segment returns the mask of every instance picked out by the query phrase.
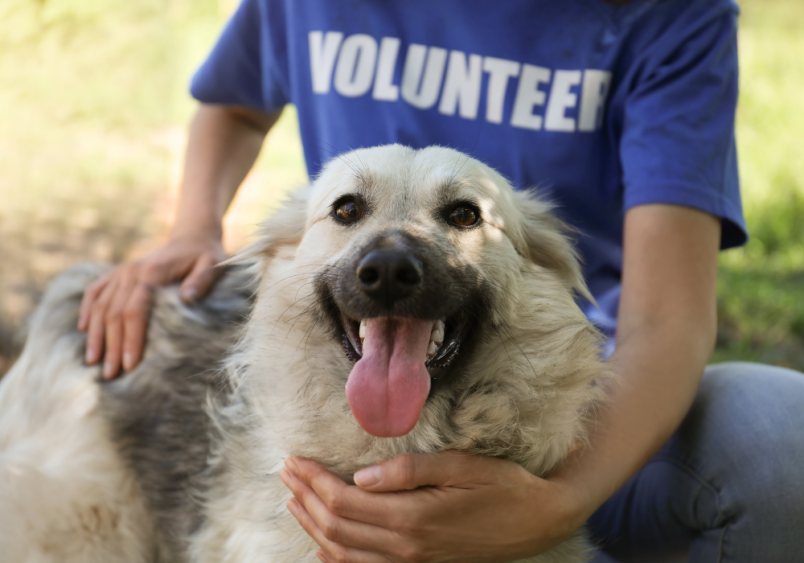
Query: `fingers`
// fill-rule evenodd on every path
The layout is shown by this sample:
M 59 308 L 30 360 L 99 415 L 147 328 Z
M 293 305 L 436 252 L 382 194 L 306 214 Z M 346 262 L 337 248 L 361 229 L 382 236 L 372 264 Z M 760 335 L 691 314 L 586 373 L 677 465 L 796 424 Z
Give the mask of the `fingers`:
M 394 529 L 400 525 L 400 515 L 411 516 L 409 499 L 396 495 L 378 495 L 364 491 L 357 487 L 348 485 L 314 461 L 306 459 L 293 457 L 286 460 L 286 465 L 292 474 L 298 477 L 297 482 L 301 482 L 310 487 L 333 514 L 362 522 L 371 522 L 381 527 Z
M 292 457 L 286 460 L 287 470 L 281 473 L 282 480 L 292 491 L 298 503 L 288 505 L 303 527 L 325 551 L 325 558 L 331 561 L 358 561 L 362 554 L 348 550 L 353 549 L 378 554 L 393 562 L 408 561 L 443 560 L 443 554 L 460 554 L 456 560 L 473 560 L 483 553 L 508 553 L 499 560 L 521 559 L 522 555 L 533 553 L 531 543 L 534 499 L 547 497 L 534 496 L 534 485 L 534 477 L 514 462 L 458 452 L 445 452 L 432 455 L 403 455 L 378 465 L 382 471 L 373 472 L 380 487 L 400 487 L 395 492 L 369 491 L 346 484 L 313 461 Z M 541 538 L 548 538 L 545 549 L 554 545 L 553 537 L 565 537 L 563 527 L 558 535 L 551 530 Z
M 284 483 L 293 491 L 295 498 L 288 503 L 288 508 L 305 530 L 322 548 L 333 561 L 388 562 L 388 560 L 377 553 L 397 541 L 390 531 L 374 525 L 343 518 L 331 512 L 318 495 L 309 487 L 288 470 L 284 470 L 279 474 Z
M 187 303 L 189 303 L 200 297 L 206 295 L 219 275 L 219 273 L 215 268 L 217 261 L 213 255 L 209 254 L 202 254 L 195 263 L 191 271 L 182 284 L 180 291 L 181 298 Z
M 89 285 L 86 289 L 83 296 L 80 308 L 78 326 L 78 330 L 83 331 L 87 330 L 93 306 L 99 297 L 103 290 L 110 280 L 111 274 L 107 274 Z
M 144 347 L 148 317 L 152 304 L 152 286 L 145 284 L 138 284 L 132 291 L 123 311 L 123 368 L 127 371 L 133 370 L 141 359 Z
M 124 334 L 125 329 L 124 320 L 124 312 L 126 305 L 138 284 L 136 277 L 136 271 L 124 270 L 116 287 L 110 304 L 104 317 L 105 331 L 105 346 L 103 370 L 103 376 L 108 379 L 114 377 L 119 373 L 122 362 Z
M 153 287 L 186 277 L 181 289 L 182 299 L 189 302 L 207 293 L 219 274 L 213 267 L 225 254 L 220 242 L 211 237 L 190 238 L 178 238 L 140 260 L 123 264 L 102 278 L 93 283 L 86 289 L 79 312 L 78 329 L 87 331 L 86 362 L 91 365 L 104 358 L 103 376 L 112 379 L 123 368 L 129 371 L 135 368 L 143 354 L 148 317 L 151 310 Z
M 325 563 L 390 563 L 390 560 L 376 553 L 345 546 L 329 540 L 302 504 L 296 499 L 291 499 L 287 505 L 288 509 L 298 521 L 302 527 L 322 549 L 318 554 L 319 559 Z
M 115 377 L 120 371 L 121 365 L 127 370 L 134 369 L 142 354 L 148 317 L 151 304 L 151 284 L 142 282 L 143 273 L 136 263 L 121 265 L 108 275 L 94 283 L 86 290 L 79 317 L 79 328 L 84 327 L 88 332 L 86 348 L 86 362 L 90 365 L 95 364 L 103 357 L 103 376 L 108 379 Z
M 381 464 L 360 470 L 354 475 L 355 483 L 364 490 L 375 492 L 409 490 L 427 486 L 435 486 L 446 487 L 459 485 L 469 477 L 474 484 L 478 483 L 479 471 L 485 463 L 483 457 L 467 455 L 456 451 L 451 451 L 438 454 L 427 455 L 421 454 L 408 454 L 399 456 Z
M 107 309 L 113 297 L 117 284 L 117 278 L 111 278 L 102 287 L 97 297 L 93 300 L 87 324 L 86 362 L 91 365 L 99 361 L 102 355 L 104 348 L 104 338 L 105 334 L 104 319 Z

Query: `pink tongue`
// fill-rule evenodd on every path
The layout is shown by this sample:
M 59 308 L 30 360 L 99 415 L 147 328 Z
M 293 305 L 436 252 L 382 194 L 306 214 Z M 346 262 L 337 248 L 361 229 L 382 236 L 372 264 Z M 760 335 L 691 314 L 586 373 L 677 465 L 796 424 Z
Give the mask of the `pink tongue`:
M 363 345 L 363 356 L 353 367 L 346 385 L 346 395 L 352 411 L 357 421 L 366 432 L 379 437 L 397 437 L 407 434 L 416 424 L 430 390 L 430 377 L 424 364 L 433 322 L 413 319 L 377 318 L 367 320 L 365 338 Z

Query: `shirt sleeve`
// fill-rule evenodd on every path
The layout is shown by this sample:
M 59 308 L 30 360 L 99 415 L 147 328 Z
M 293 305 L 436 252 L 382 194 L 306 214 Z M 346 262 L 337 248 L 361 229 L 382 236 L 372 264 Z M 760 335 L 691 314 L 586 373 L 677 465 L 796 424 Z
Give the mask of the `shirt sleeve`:
M 670 203 L 698 208 L 722 219 L 722 249 L 740 245 L 748 239 L 740 197 L 734 131 L 738 84 L 737 48 L 737 6 L 730 2 L 691 2 L 688 8 L 670 18 L 670 23 L 643 54 L 626 101 L 624 127 L 620 142 L 620 151 L 625 191 L 624 209 L 647 203 Z
M 190 91 L 192 96 L 203 103 L 247 106 L 265 111 L 275 111 L 288 103 L 288 93 L 286 71 L 286 57 L 284 19 L 280 11 L 265 5 L 259 0 L 243 0 L 225 28 L 205 62 L 197 70 L 191 82 Z

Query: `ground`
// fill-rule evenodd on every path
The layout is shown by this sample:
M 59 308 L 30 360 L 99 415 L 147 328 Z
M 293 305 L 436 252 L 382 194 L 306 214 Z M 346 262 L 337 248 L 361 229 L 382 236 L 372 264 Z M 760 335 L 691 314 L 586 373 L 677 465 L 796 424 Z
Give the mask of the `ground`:
M 187 124 L 195 106 L 186 92 L 190 75 L 203 58 L 235 4 L 233 0 L 5 0 L 0 7 L 0 19 L 5 23 L 0 42 L 0 211 L 0 375 L 6 371 L 18 352 L 27 318 L 50 277 L 78 261 L 116 261 L 145 252 L 163 240 L 176 197 Z M 720 324 L 716 360 L 748 359 L 804 369 L 804 220 L 804 157 L 799 136 L 804 127 L 801 97 L 804 90 L 804 4 L 799 0 L 744 0 L 740 34 L 741 98 L 738 114 L 738 147 L 747 219 L 753 238 L 747 247 L 721 254 L 718 304 Z M 226 219 L 228 249 L 236 250 L 287 191 L 307 181 L 293 109 L 286 111 Z

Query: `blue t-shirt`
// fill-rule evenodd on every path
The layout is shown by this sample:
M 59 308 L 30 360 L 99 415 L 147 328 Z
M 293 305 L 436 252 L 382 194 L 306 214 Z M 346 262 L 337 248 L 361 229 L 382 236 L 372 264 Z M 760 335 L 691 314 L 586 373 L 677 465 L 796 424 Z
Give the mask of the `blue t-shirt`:
M 620 288 L 624 212 L 632 206 L 654 202 L 691 206 L 722 218 L 722 248 L 744 244 L 746 232 L 739 193 L 734 133 L 737 80 L 736 36 L 738 7 L 732 0 L 639 0 L 620 7 L 597 0 L 510 0 L 495 3 L 479 0 L 244 0 L 193 80 L 190 92 L 203 103 L 244 105 L 271 112 L 288 103 L 296 104 L 308 171 L 312 177 L 331 156 L 354 148 L 398 142 L 417 148 L 439 143 L 468 153 L 503 173 L 517 189 L 536 187 L 559 205 L 559 215 L 582 233 L 577 239 L 590 289 L 600 309 L 584 304 L 587 315 L 609 334 L 614 332 Z

